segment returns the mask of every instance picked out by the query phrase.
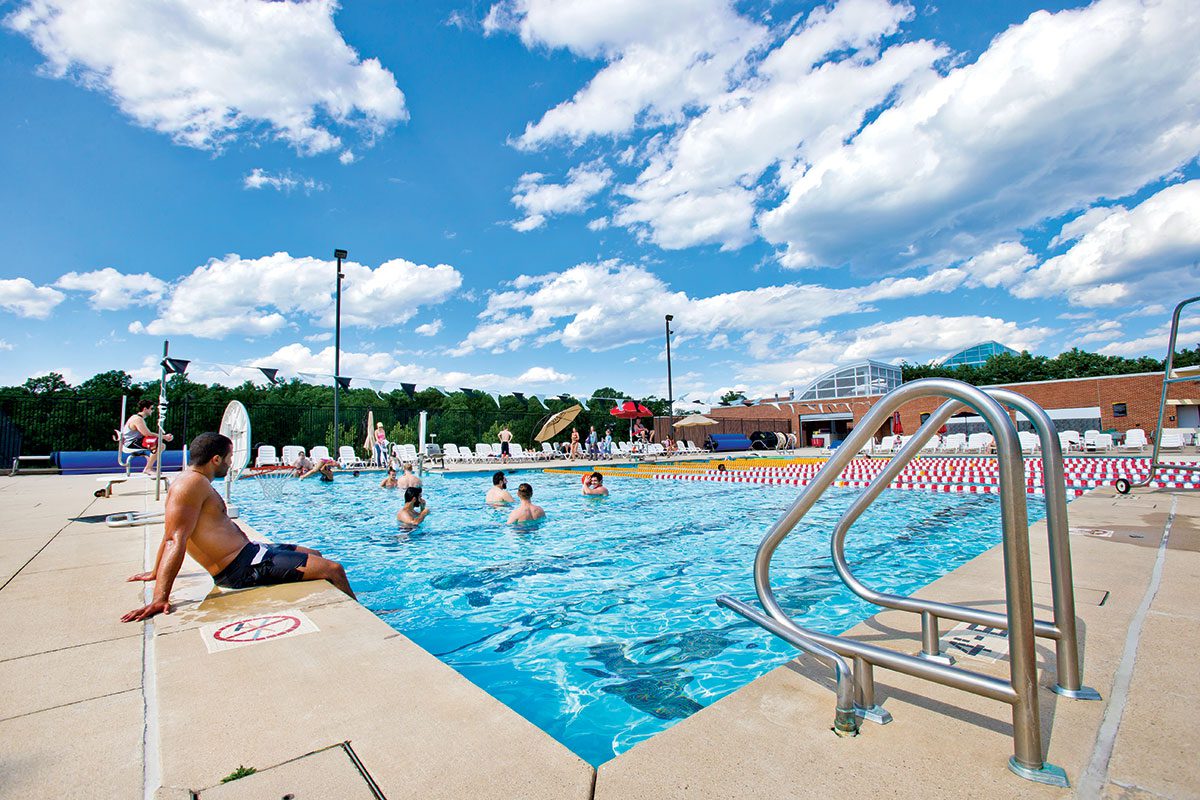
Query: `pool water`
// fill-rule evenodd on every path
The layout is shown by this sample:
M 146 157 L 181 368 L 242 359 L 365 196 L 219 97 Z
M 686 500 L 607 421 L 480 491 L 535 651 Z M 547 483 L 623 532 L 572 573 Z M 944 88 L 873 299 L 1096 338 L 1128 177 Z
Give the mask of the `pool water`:
M 265 499 L 252 481 L 239 482 L 235 496 L 245 520 L 274 541 L 306 544 L 343 563 L 361 602 L 389 624 L 596 766 L 798 655 L 792 647 L 713 602 L 723 592 L 753 603 L 752 561 L 761 536 L 798 494 L 794 488 L 610 477 L 608 498 L 581 497 L 579 476 L 531 471 L 509 477 L 510 490 L 527 480 L 547 513 L 545 521 L 526 528 L 506 524 L 506 514 L 482 503 L 491 475 L 427 476 L 424 490 L 432 512 L 416 532 L 400 532 L 395 517 L 403 492 L 378 488 L 379 476 L 339 474 L 334 484 L 291 481 L 280 500 Z M 999 502 L 991 495 L 957 495 L 888 490 L 850 533 L 847 554 L 858 575 L 875 588 L 907 595 L 999 542 Z M 842 632 L 878 611 L 843 587 L 829 557 L 829 531 L 858 490 L 831 488 L 777 552 L 772 573 L 780 603 L 804 624 L 830 633 Z M 1030 521 L 1044 517 L 1042 501 L 1030 497 Z

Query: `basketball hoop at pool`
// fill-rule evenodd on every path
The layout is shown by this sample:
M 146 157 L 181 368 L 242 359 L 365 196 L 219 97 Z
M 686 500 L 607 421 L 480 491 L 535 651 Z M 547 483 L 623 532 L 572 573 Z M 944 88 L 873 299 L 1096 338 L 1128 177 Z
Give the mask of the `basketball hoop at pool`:
M 267 466 L 251 468 L 243 471 L 242 475 L 253 477 L 264 498 L 272 500 L 279 500 L 287 493 L 288 489 L 297 477 L 295 468 L 284 465 L 278 466 Z

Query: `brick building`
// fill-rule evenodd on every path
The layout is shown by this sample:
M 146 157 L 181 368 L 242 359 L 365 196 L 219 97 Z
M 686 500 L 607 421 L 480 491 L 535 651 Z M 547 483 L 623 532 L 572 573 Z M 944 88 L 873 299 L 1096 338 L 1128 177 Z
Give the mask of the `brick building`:
M 1151 435 L 1156 423 L 1162 385 L 1162 372 L 1017 383 L 998 386 L 1020 393 L 1045 408 L 1060 430 L 1114 429 L 1122 433 L 1138 426 Z M 752 406 L 714 407 L 708 415 L 723 424 L 706 432 L 724 432 L 736 422 L 739 431 L 760 422 L 763 430 L 784 430 L 799 434 L 804 445 L 812 444 L 814 437 L 825 436 L 827 441 L 840 441 L 885 393 L 863 391 L 872 384 L 879 385 L 880 379 L 870 370 L 857 384 L 832 379 L 833 372 L 817 380 L 797 398 L 768 398 Z M 1191 382 L 1171 384 L 1164 428 L 1200 428 L 1200 384 Z M 915 400 L 900 408 L 899 416 L 903 433 L 915 433 L 924 418 L 941 404 L 938 398 Z M 951 421 L 949 431 L 969 433 L 986 429 L 980 418 L 964 413 Z M 842 392 L 845 396 L 809 397 L 811 390 L 823 380 L 827 385 L 825 394 Z M 884 366 L 871 361 L 835 370 L 840 374 L 852 369 L 861 377 L 866 365 Z M 878 432 L 879 437 L 893 434 L 890 420 Z M 1019 428 L 1030 429 L 1022 419 Z M 1199 374 L 1200 370 L 1180 370 Z

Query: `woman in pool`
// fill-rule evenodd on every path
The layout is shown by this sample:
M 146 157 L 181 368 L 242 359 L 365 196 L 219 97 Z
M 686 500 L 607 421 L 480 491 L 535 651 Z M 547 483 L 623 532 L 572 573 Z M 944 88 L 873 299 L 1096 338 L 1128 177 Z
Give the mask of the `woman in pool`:
M 397 512 L 397 521 L 407 530 L 411 530 L 420 525 L 430 512 L 422 496 L 422 487 L 408 487 L 405 491 L 405 505 Z
M 299 477 L 299 480 L 306 479 L 314 475 L 318 475 L 321 482 L 333 482 L 333 471 L 335 462 L 330 459 L 322 459 L 321 462 L 312 469 Z

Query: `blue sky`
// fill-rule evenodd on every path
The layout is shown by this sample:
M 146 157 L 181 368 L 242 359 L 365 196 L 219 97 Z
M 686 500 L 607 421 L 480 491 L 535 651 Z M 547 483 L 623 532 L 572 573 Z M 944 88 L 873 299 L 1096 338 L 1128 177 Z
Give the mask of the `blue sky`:
M 0 383 L 56 369 L 76 381 L 113 367 L 151 378 L 165 337 L 175 355 L 197 361 L 196 379 L 235 382 L 252 377 L 251 364 L 279 368 L 283 376 L 332 372 L 333 248 L 350 250 L 343 306 L 342 373 L 356 378 L 536 393 L 583 392 L 608 384 L 642 395 L 666 393 L 662 315 L 674 314 L 675 397 L 705 401 L 732 387 L 757 395 L 801 387 L 831 366 L 864 358 L 926 361 L 987 338 L 1051 355 L 1073 346 L 1120 355 L 1162 354 L 1170 306 L 1200 288 L 1200 6 L 1190 0 L 1077 3 L 731 2 L 724 0 L 513 0 L 445 3 L 128 0 L 27 0 L 0 5 L 5 125 L 0 126 L 0 247 Z M 1185 342 L 1200 337 L 1200 322 L 1188 320 Z

